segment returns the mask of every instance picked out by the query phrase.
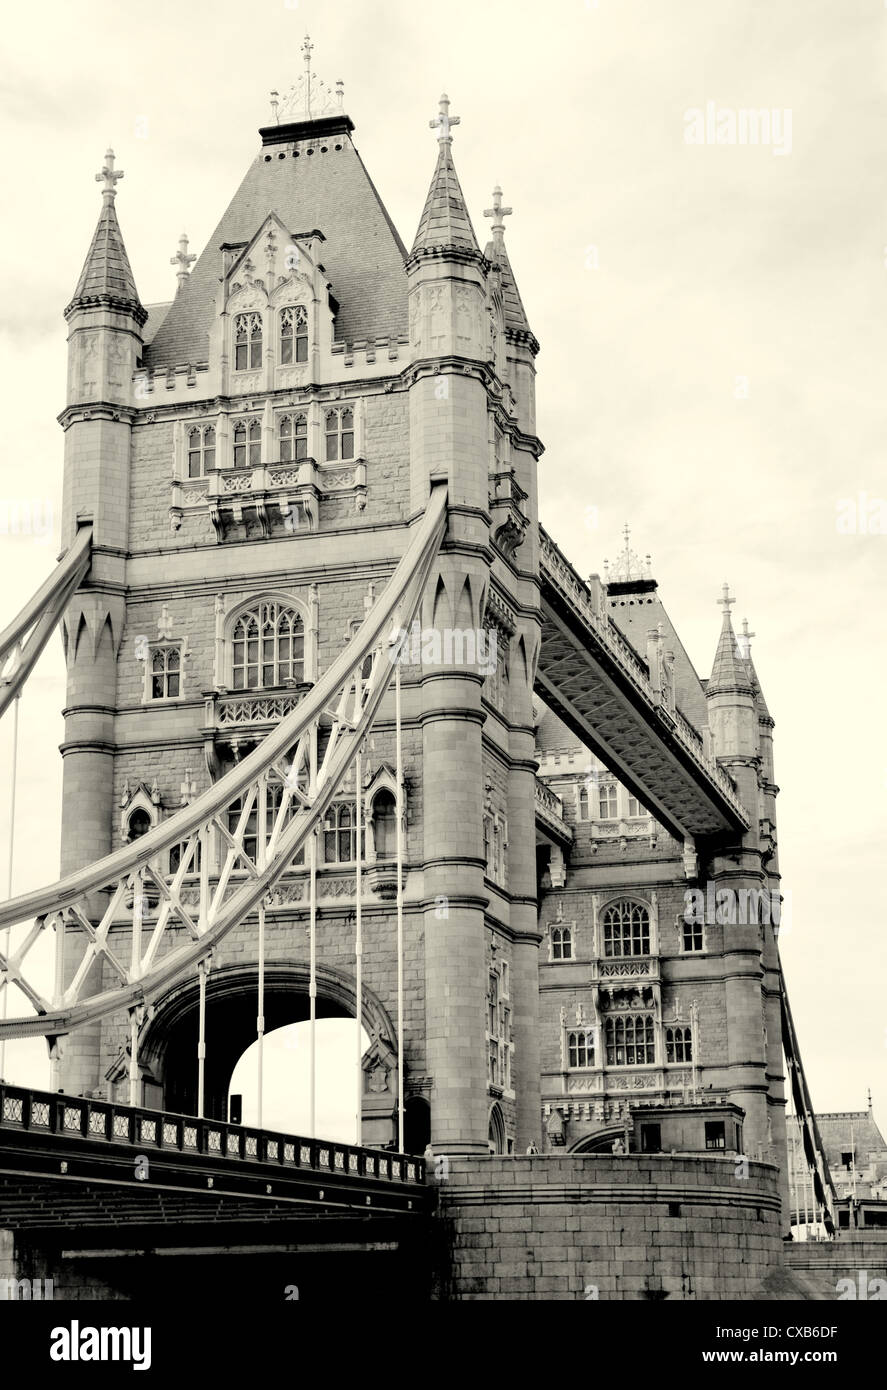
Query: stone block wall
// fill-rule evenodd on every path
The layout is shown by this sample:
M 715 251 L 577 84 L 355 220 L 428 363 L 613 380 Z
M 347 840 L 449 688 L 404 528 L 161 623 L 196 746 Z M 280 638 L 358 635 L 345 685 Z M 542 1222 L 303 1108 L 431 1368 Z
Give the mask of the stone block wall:
M 749 1163 L 747 1178 L 738 1178 L 733 1160 L 688 1155 L 616 1156 L 566 1154 L 488 1158 L 454 1157 L 436 1167 L 439 1177 L 439 1250 L 445 1250 L 436 1273 L 436 1297 L 443 1300 L 494 1299 L 708 1300 L 758 1298 L 761 1284 L 783 1262 L 777 1171 L 771 1164 Z

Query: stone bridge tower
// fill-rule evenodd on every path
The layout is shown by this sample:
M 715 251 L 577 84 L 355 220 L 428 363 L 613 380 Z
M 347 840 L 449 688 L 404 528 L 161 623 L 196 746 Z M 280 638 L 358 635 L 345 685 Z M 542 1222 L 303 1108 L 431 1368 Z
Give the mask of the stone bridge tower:
M 435 122 L 439 155 L 412 252 L 403 245 L 357 152 L 342 97 L 311 74 L 309 49 L 305 75 L 273 109 L 254 161 L 200 256 L 175 255 L 179 289 L 168 304 L 141 305 L 114 211 L 116 173 L 108 156 L 100 221 L 71 305 L 65 477 L 65 537 L 91 519 L 97 547 L 90 577 L 68 611 L 63 869 L 72 870 L 145 833 L 216 780 L 295 707 L 348 641 L 405 550 L 436 479 L 447 480 L 450 524 L 402 676 L 406 868 L 404 1018 L 396 1018 L 393 700 L 384 705 L 365 759 L 364 999 L 355 999 L 353 780 L 318 833 L 317 1016 L 360 1013 L 372 1041 L 365 1057 L 364 1137 L 383 1143 L 395 1137 L 397 1029 L 402 1029 L 408 1140 L 452 1153 L 523 1148 L 539 1131 L 532 687 L 539 646 L 534 360 L 537 351 L 505 249 L 501 190 L 493 194 L 491 239 L 481 251 L 455 173 L 447 98 Z M 256 944 L 254 923 L 244 922 L 216 949 L 207 978 L 206 1113 L 223 1115 L 232 1066 L 255 1036 Z M 139 1030 L 140 1094 L 144 1103 L 192 1112 L 196 1101 L 197 977 L 150 1001 Z M 265 1030 L 307 1017 L 307 872 L 296 861 L 277 886 L 268 913 Z M 123 1094 L 129 1029 L 117 1016 L 65 1040 L 57 1083 L 71 1090 Z M 131 915 L 120 915 L 113 949 L 128 960 Z M 220 842 L 209 846 L 209 877 L 218 869 Z M 175 871 L 175 848 L 158 871 Z

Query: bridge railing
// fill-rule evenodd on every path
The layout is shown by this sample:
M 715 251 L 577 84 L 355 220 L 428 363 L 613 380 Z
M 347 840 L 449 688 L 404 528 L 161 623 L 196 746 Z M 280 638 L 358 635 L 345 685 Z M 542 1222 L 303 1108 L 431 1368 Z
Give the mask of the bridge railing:
M 0 1083 L 0 1129 L 56 1135 L 115 1145 L 127 1145 L 146 1158 L 157 1151 L 268 1164 L 295 1169 L 307 1169 L 322 1175 L 335 1175 L 420 1186 L 425 1184 L 425 1161 L 421 1157 L 345 1144 L 334 1140 L 312 1139 L 218 1121 L 163 1112 L 85 1097 L 73 1097 Z

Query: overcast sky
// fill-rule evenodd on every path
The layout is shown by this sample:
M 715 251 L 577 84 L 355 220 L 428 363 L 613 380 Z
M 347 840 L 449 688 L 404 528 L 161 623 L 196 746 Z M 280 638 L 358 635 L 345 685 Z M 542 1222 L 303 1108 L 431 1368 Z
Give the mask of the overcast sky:
M 809 1083 L 818 1110 L 861 1109 L 870 1084 L 882 1127 L 887 1126 L 887 965 L 883 892 L 887 734 L 884 723 L 886 535 L 871 533 L 872 506 L 886 496 L 884 377 L 887 343 L 886 6 L 873 0 L 551 0 L 450 0 L 442 6 L 395 0 L 132 3 L 47 0 L 7 15 L 2 104 L 4 178 L 0 504 L 24 500 L 54 511 L 54 531 L 44 538 L 0 534 L 0 626 L 19 608 L 51 567 L 58 548 L 66 348 L 62 313 L 75 285 L 102 202 L 94 177 L 110 141 L 125 172 L 116 205 L 142 301 L 171 299 L 176 279 L 169 262 L 184 228 L 200 252 L 255 154 L 271 88 L 285 90 L 301 71 L 301 37 L 311 29 L 315 72 L 332 85 L 341 76 L 359 150 L 407 245 L 415 232 L 437 151 L 428 123 L 445 89 L 462 124 L 455 130 L 454 158 L 479 237 L 494 183 L 504 187 L 509 255 L 541 350 L 537 384 L 541 519 L 583 574 L 600 569 L 627 519 L 698 671 L 707 675 L 717 641 L 720 585 L 728 579 L 755 634 L 754 657 L 774 719 L 780 853 L 794 921 L 783 952 Z M 22 699 L 15 891 L 45 882 L 57 872 L 64 686 L 60 641 L 52 643 Z M 708 101 L 725 114 L 755 107 L 779 113 L 777 145 L 686 143 Z M 837 527 L 861 492 L 870 516 L 849 535 Z M 11 714 L 0 729 L 0 789 L 8 787 Z M 0 790 L 0 853 L 6 854 L 9 797 Z M 16 1050 L 21 1076 L 41 1074 Z

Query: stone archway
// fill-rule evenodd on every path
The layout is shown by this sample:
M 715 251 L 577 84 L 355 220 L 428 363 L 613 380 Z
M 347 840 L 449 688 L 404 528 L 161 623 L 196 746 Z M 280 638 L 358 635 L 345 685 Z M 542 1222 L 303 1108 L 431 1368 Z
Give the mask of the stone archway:
M 489 1145 L 491 1154 L 498 1155 L 506 1153 L 507 1149 L 506 1133 L 504 1119 L 501 1108 L 498 1102 L 494 1102 L 490 1109 L 489 1118 Z
M 200 987 L 196 977 L 172 987 L 157 999 L 139 1037 L 139 1058 L 145 1084 L 145 1102 L 170 1112 L 196 1114 L 197 1105 L 197 1053 Z M 226 966 L 209 972 L 206 989 L 206 1051 L 203 1113 L 209 1118 L 226 1119 L 228 1088 L 235 1066 L 256 1035 L 258 968 L 254 964 Z M 374 1118 L 391 1129 L 397 1089 L 396 1070 L 391 1072 L 391 1058 L 396 1056 L 396 1036 L 392 1022 L 377 995 L 365 986 L 363 992 L 362 1024 L 372 1040 L 364 1056 L 364 1068 L 373 1067 L 374 1083 L 365 1085 L 365 1093 L 372 1095 Z M 266 1035 L 288 1024 L 302 1022 L 310 1018 L 308 961 L 266 962 L 264 1009 Z M 317 965 L 316 1018 L 354 1018 L 356 1011 L 355 981 L 350 974 L 332 967 Z M 383 1062 L 390 1072 L 383 1100 L 390 1096 L 390 1105 L 380 1104 L 378 1069 Z M 117 1081 L 125 1072 L 125 1058 L 120 1059 L 110 1078 Z

